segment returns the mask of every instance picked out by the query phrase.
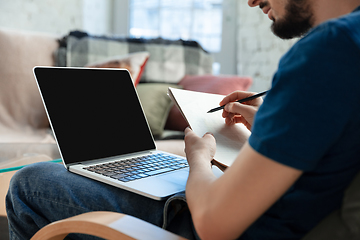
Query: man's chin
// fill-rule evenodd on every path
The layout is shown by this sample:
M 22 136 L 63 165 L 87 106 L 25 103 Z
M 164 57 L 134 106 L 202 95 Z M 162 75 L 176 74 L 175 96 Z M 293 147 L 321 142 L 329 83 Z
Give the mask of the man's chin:
M 274 34 L 275 35 L 280 38 L 286 40 L 304 36 L 311 28 L 310 24 L 304 22 L 304 23 L 299 24 L 299 26 L 297 26 L 293 24 L 282 23 L 279 21 L 273 20 L 273 22 L 271 26 L 271 29 Z
M 276 26 L 276 22 L 274 21 L 271 26 L 271 30 L 273 33 L 275 35 L 280 38 L 285 40 L 286 39 L 290 39 L 295 38 L 286 31 L 282 29 L 278 29 Z

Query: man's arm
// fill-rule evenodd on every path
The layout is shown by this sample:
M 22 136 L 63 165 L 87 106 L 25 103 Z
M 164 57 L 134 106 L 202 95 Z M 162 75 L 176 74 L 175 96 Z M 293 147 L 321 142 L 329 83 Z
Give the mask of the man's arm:
M 201 239 L 234 239 L 238 237 L 278 199 L 285 193 L 288 189 L 301 175 L 302 171 L 283 165 L 268 158 L 254 151 L 248 143 L 244 145 L 232 166 L 227 169 L 223 175 L 218 180 L 212 173 L 210 165 L 211 158 L 215 148 L 215 141 L 210 134 L 205 134 L 203 138 L 199 138 L 188 128 L 185 136 L 186 152 L 190 167 L 190 172 L 186 189 L 187 200 L 196 230 Z

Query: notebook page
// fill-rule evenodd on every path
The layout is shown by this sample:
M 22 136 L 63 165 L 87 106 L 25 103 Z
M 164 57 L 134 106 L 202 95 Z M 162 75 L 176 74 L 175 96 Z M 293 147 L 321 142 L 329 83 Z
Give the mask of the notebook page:
M 222 119 L 222 111 L 223 110 L 211 113 L 206 112 L 213 108 L 219 106 L 219 102 L 225 97 L 223 95 L 211 94 L 178 89 L 173 88 L 169 88 L 169 95 L 180 110 L 192 129 L 198 136 L 202 136 L 209 131 L 215 136 L 217 147 L 214 159 L 219 162 L 227 166 L 231 165 L 237 156 L 241 148 L 250 135 L 250 131 L 242 124 L 238 124 L 230 126 L 226 125 L 223 117 Z

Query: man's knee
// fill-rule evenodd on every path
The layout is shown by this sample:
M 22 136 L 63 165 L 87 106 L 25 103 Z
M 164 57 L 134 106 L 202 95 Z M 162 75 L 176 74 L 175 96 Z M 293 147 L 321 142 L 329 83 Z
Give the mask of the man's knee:
M 52 174 L 51 172 L 55 171 L 55 169 L 59 169 L 59 167 L 64 169 L 64 167 L 59 164 L 55 163 L 45 162 L 41 162 L 37 163 L 31 164 L 17 171 L 12 178 L 11 178 L 9 187 L 9 192 L 11 192 L 10 190 L 15 189 L 27 188 L 31 185 L 38 185 L 42 183 L 44 183 L 44 181 L 48 176 Z

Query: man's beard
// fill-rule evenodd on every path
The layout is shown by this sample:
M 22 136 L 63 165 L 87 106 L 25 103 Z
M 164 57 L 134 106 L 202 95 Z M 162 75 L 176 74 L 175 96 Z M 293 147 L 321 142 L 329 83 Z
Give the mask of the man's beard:
M 280 19 L 274 20 L 273 24 L 271 25 L 271 29 L 274 34 L 279 37 L 283 39 L 289 39 L 302 36 L 308 32 L 312 28 L 313 24 L 313 15 L 307 0 L 288 0 L 287 6 L 285 7 L 286 13 L 284 17 Z

